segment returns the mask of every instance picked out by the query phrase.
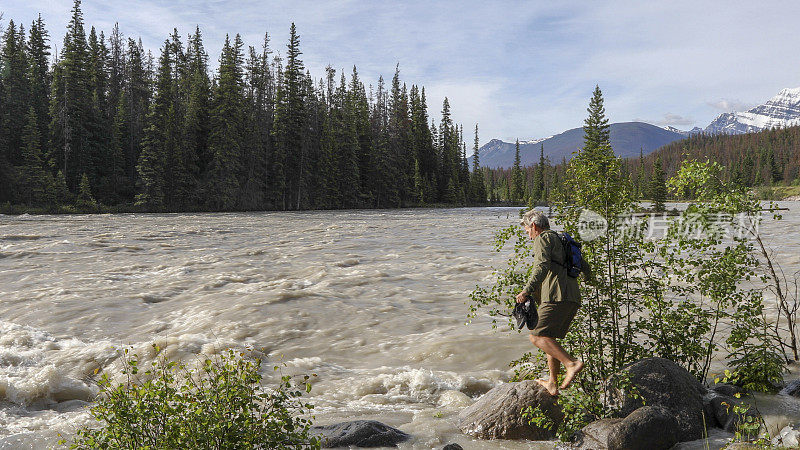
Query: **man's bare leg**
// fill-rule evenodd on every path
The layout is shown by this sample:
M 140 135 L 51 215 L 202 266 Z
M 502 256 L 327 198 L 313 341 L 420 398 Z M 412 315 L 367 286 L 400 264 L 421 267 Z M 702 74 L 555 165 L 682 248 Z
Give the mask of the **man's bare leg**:
M 565 377 L 559 389 L 567 389 L 575 377 L 583 368 L 583 362 L 572 357 L 552 338 L 544 336 L 535 336 L 531 335 L 530 339 L 532 343 L 543 351 L 549 356 L 565 365 Z M 548 366 L 551 367 L 551 379 L 556 379 L 558 372 L 554 373 L 548 359 Z M 555 395 L 549 388 L 548 390 L 551 394 Z
M 561 362 L 552 356 L 547 355 L 548 365 L 550 375 L 548 379 L 537 379 L 536 382 L 543 386 L 547 390 L 550 395 L 554 396 L 558 395 L 557 378 L 560 371 Z

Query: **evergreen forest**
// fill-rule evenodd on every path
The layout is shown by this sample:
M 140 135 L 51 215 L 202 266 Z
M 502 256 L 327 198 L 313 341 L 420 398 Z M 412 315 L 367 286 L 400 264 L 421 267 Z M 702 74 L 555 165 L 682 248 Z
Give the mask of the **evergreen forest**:
M 402 82 L 398 65 L 390 81 L 380 77 L 374 85 L 362 82 L 356 67 L 346 71 L 327 67 L 323 76 L 315 79 L 303 64 L 298 31 L 292 23 L 286 50 L 273 52 L 268 34 L 258 46 L 246 46 L 239 35 L 226 37 L 214 70 L 199 27 L 183 38 L 176 28 L 155 54 L 143 47 L 142 40 L 124 36 L 117 24 L 108 35 L 84 24 L 80 0 L 76 0 L 60 52 L 55 50 L 41 15 L 28 26 L 0 18 L 0 212 L 193 211 L 283 210 L 362 208 L 389 208 L 430 205 L 548 204 L 564 179 L 567 160 L 551 162 L 541 146 L 538 164 L 521 167 L 519 148 L 512 168 L 488 168 L 479 166 L 479 126 L 474 127 L 472 168 L 468 166 L 464 128 L 453 120 L 448 99 L 444 98 L 438 125 L 429 117 L 425 87 Z M 748 187 L 796 184 L 800 173 L 800 126 L 732 136 L 699 134 L 668 145 L 651 154 L 625 160 L 622 169 L 641 199 L 654 199 L 658 210 L 666 199 L 665 182 L 687 157 L 715 160 L 724 166 L 723 180 Z M 589 106 L 590 118 L 604 112 L 598 87 Z M 609 125 L 586 123 L 585 130 Z
M 0 203 L 5 210 L 55 212 L 292 210 L 346 208 L 387 208 L 435 204 L 460 205 L 485 203 L 487 196 L 476 157 L 471 176 L 467 161 L 463 127 L 453 122 L 448 101 L 445 97 L 438 125 L 429 117 L 425 87 L 403 83 L 398 65 L 391 80 L 365 85 L 354 66 L 347 74 L 328 66 L 323 77 L 315 79 L 303 64 L 298 31 L 292 23 L 286 51 L 273 52 L 268 34 L 258 46 L 246 46 L 239 35 L 226 37 L 214 71 L 199 28 L 183 38 L 175 29 L 155 54 L 143 47 L 142 40 L 124 36 L 117 24 L 108 35 L 84 24 L 80 0 L 75 0 L 61 51 L 53 50 L 42 15 L 27 27 L 8 18 L 3 22 L 0 49 Z

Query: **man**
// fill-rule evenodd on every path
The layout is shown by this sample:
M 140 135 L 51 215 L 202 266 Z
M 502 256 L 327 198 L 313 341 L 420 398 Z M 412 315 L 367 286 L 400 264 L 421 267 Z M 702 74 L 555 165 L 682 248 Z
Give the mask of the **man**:
M 529 338 L 532 343 L 547 354 L 549 379 L 536 379 L 553 396 L 558 395 L 559 388 L 566 389 L 582 369 L 585 363 L 569 355 L 556 340 L 564 338 L 580 304 L 580 295 L 577 279 L 569 276 L 566 269 L 566 252 L 557 233 L 551 230 L 546 216 L 539 211 L 531 210 L 524 214 L 521 222 L 533 244 L 534 263 L 532 273 L 524 289 L 516 297 L 517 303 L 524 303 L 528 297 L 534 294 L 533 302 L 539 303 L 537 326 L 531 332 Z M 561 363 L 565 366 L 565 377 L 560 386 L 556 385 Z M 591 276 L 587 266 L 582 270 L 586 277 Z

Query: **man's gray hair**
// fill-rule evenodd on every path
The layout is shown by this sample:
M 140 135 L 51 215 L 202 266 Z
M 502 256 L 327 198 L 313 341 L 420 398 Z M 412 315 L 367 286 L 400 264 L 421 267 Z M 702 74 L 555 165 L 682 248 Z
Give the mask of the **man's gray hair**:
M 546 230 L 550 228 L 549 221 L 545 214 L 543 212 L 533 209 L 532 209 L 523 214 L 520 224 L 524 226 L 530 228 L 534 225 L 542 229 Z

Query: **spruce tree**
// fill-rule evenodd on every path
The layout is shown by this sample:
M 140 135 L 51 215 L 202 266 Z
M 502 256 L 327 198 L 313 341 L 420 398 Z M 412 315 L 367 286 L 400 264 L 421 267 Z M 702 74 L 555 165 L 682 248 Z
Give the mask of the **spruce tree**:
M 334 111 L 335 105 L 332 104 L 334 78 L 335 70 L 328 65 L 327 70 L 327 84 L 331 89 L 328 97 L 327 108 L 323 125 L 321 147 L 321 158 L 319 164 L 318 174 L 320 178 L 319 206 L 324 209 L 339 208 L 341 204 L 338 186 L 339 174 L 339 167 L 336 137 L 336 128 L 339 124 L 339 111 Z
M 540 159 L 538 164 L 535 169 L 534 173 L 533 182 L 532 197 L 533 204 L 543 199 L 545 195 L 544 193 L 545 189 L 544 182 L 545 160 L 543 152 L 543 143 L 540 146 Z
M 49 123 L 49 98 L 51 79 L 49 64 L 50 53 L 49 34 L 40 13 L 38 17 L 31 25 L 27 47 L 29 62 L 28 76 L 30 91 L 29 103 L 34 109 L 38 122 L 39 133 L 43 140 L 47 136 Z
M 34 206 L 45 205 L 52 202 L 50 191 L 51 182 L 48 177 L 43 165 L 41 146 L 41 136 L 39 130 L 40 125 L 33 106 L 31 106 L 26 117 L 26 124 L 23 134 L 22 165 L 18 168 L 19 180 L 17 187 L 20 193 L 20 199 L 23 204 Z
M 439 126 L 438 140 L 439 154 L 439 186 L 443 195 L 441 200 L 448 203 L 452 203 L 456 201 L 454 194 L 458 178 L 459 160 L 459 150 L 457 134 L 451 116 L 449 100 L 445 97 L 442 108 L 441 119 Z
M 56 204 L 63 206 L 69 204 L 72 200 L 72 196 L 66 185 L 66 179 L 62 171 L 58 171 L 56 176 L 53 180 L 53 182 L 51 190 L 55 199 Z
M 614 154 L 609 141 L 608 127 L 603 106 L 603 99 L 600 90 L 596 88 L 588 109 L 589 115 L 585 121 L 584 132 L 584 148 L 567 163 L 562 159 L 561 167 L 565 168 L 564 180 L 554 177 L 554 185 L 558 185 L 557 200 L 561 204 L 573 202 L 576 197 L 583 199 L 606 199 L 604 209 L 597 212 L 604 217 L 614 217 L 626 211 L 613 209 L 626 204 L 625 197 L 630 189 L 628 178 L 623 176 L 621 170 L 622 161 Z
M 659 155 L 656 159 L 653 165 L 653 169 L 649 189 L 650 196 L 653 206 L 653 210 L 657 212 L 663 212 L 665 209 L 666 194 L 667 192 L 665 180 L 665 174 L 662 167 L 661 157 Z
M 340 125 L 336 134 L 337 138 L 338 182 L 339 196 L 344 208 L 353 208 L 357 206 L 360 185 L 359 174 L 359 148 L 356 105 L 351 96 L 347 91 L 345 76 L 342 73 L 336 95 L 337 103 L 340 108 Z
M 92 111 L 92 98 L 89 81 L 89 53 L 84 26 L 80 0 L 75 0 L 72 10 L 72 17 L 68 25 L 61 56 L 54 73 L 53 88 L 51 92 L 51 123 L 50 130 L 51 142 L 50 147 L 52 163 L 63 172 L 69 189 L 76 191 L 82 174 L 92 172 L 91 147 L 92 142 L 89 127 Z
M 473 165 L 470 182 L 471 201 L 474 203 L 482 204 L 487 201 L 486 187 L 485 185 L 484 174 L 479 162 L 479 147 L 478 124 L 476 124 L 473 151 Z
M 741 161 L 741 168 L 742 186 L 749 187 L 753 186 L 755 177 L 755 166 L 753 158 L 750 152 L 746 152 L 744 156 Z
M 138 193 L 136 199 L 138 204 L 143 205 L 152 210 L 160 210 L 165 206 L 166 175 L 167 156 L 174 148 L 174 143 L 170 140 L 171 132 L 175 125 L 175 119 L 172 109 L 173 88 L 172 75 L 172 55 L 169 49 L 169 42 L 165 41 L 159 61 L 156 91 L 148 116 L 143 145 L 137 170 L 140 178 Z
M 767 167 L 770 178 L 770 182 L 775 183 L 783 179 L 783 173 L 777 165 L 772 147 L 769 147 L 767 151 Z
M 197 27 L 194 34 L 189 38 L 186 55 L 187 86 L 186 91 L 186 113 L 182 123 L 183 133 L 183 151 L 189 162 L 197 166 L 191 168 L 190 172 L 194 172 L 195 184 L 199 185 L 206 177 L 212 158 L 208 145 L 210 121 L 211 82 L 208 73 L 208 56 L 205 50 L 200 29 Z M 195 187 L 195 191 L 192 197 L 194 202 L 199 202 L 200 193 L 199 186 Z
M 109 196 L 111 204 L 118 204 L 131 196 L 131 182 L 126 175 L 126 165 L 125 150 L 124 146 L 127 141 L 128 120 L 127 113 L 128 112 L 125 95 L 123 92 L 119 98 L 118 103 L 114 117 L 111 132 L 110 155 L 108 161 L 109 166 L 107 170 L 109 178 L 107 186 L 109 190 Z
M 23 28 L 15 25 L 14 21 L 10 20 L 2 38 L 2 65 L 0 75 L 3 86 L 3 106 L 0 110 L 0 147 L 5 149 L 5 158 L 11 165 L 17 165 L 21 162 L 23 145 L 22 138 L 29 106 L 28 59 Z
M 581 151 L 590 155 L 598 152 L 605 153 L 607 147 L 610 148 L 610 127 L 608 120 L 605 116 L 604 100 L 599 86 L 596 86 L 587 111 L 589 115 L 585 121 L 583 128 L 584 132 L 584 145 Z
M 107 94 L 108 85 L 107 70 L 108 51 L 103 34 L 98 35 L 94 27 L 91 27 L 88 40 L 88 46 L 89 58 L 87 68 L 87 88 L 91 97 L 85 125 L 87 134 L 86 148 L 88 161 L 88 175 L 90 182 L 99 188 L 101 202 L 107 202 L 111 200 L 106 196 L 110 191 L 108 185 L 110 178 L 108 173 L 113 123 L 108 115 Z
M 108 75 L 108 105 L 109 109 L 108 116 L 112 117 L 116 116 L 125 82 L 125 42 L 121 32 L 120 32 L 118 23 L 116 22 L 109 38 Z
M 389 100 L 388 123 L 387 128 L 389 149 L 389 172 L 387 176 L 393 180 L 393 185 L 389 189 L 391 198 L 388 206 L 399 207 L 409 200 L 413 181 L 413 155 L 410 151 L 411 139 L 411 125 L 409 119 L 409 103 L 405 84 L 401 85 L 399 75 L 399 66 L 397 66 L 393 77 Z
M 214 95 L 209 142 L 209 149 L 212 156 L 208 173 L 206 189 L 208 206 L 214 210 L 233 210 L 237 205 L 240 184 L 239 179 L 241 167 L 241 138 L 243 134 L 243 60 L 241 39 L 238 34 L 232 43 L 227 35 L 222 52 L 217 83 Z
M 165 49 L 169 54 L 170 69 L 169 100 L 170 109 L 165 161 L 164 184 L 165 206 L 172 211 L 183 211 L 191 208 L 196 198 L 197 167 L 196 154 L 186 143 L 184 126 L 184 122 L 187 116 L 187 101 L 189 86 L 189 73 L 186 56 L 177 29 L 173 29 Z
M 287 57 L 286 66 L 280 78 L 276 102 L 273 132 L 275 151 L 273 162 L 273 197 L 277 208 L 282 209 L 292 208 L 300 210 L 305 184 L 305 177 L 309 175 L 304 169 L 306 163 L 303 153 L 303 134 L 305 126 L 305 92 L 303 88 L 304 72 L 303 62 L 300 58 L 299 39 L 293 22 L 290 28 L 290 39 L 287 48 Z
M 246 178 L 243 183 L 244 207 L 250 209 L 263 209 L 269 207 L 269 163 L 272 153 L 271 133 L 272 129 L 274 98 L 274 82 L 270 64 L 271 50 L 269 44 L 269 37 L 266 33 L 259 53 L 254 47 L 250 47 L 246 73 L 246 104 L 247 152 L 248 158 L 245 172 Z
M 645 197 L 648 190 L 646 184 L 646 179 L 644 163 L 643 151 L 640 147 L 639 164 L 637 178 L 636 182 L 636 186 L 638 194 L 638 198 L 641 199 Z
M 358 165 L 359 191 L 361 197 L 370 198 L 375 182 L 375 177 L 372 129 L 370 122 L 370 109 L 366 90 L 358 75 L 357 68 L 353 66 L 348 95 L 352 117 L 358 142 Z
M 519 141 L 517 138 L 515 146 L 515 158 L 511 176 L 512 176 L 509 200 L 517 202 L 523 200 L 525 195 L 525 175 L 521 167 L 521 161 Z
M 84 173 L 81 177 L 78 189 L 78 195 L 76 199 L 75 205 L 82 210 L 95 210 L 98 206 L 92 194 L 88 176 Z
M 127 53 L 125 58 L 127 79 L 124 88 L 127 110 L 127 129 L 124 134 L 127 140 L 124 144 L 126 161 L 126 177 L 131 183 L 130 192 L 133 192 L 132 186 L 137 177 L 136 167 L 139 161 L 139 157 L 143 144 L 149 108 L 151 92 L 151 83 L 145 60 L 145 55 L 142 47 L 135 41 L 129 38 Z
M 421 186 L 422 192 L 418 194 L 423 196 L 428 201 L 435 200 L 437 195 L 435 185 L 437 166 L 437 157 L 433 139 L 433 135 L 429 123 L 424 86 L 421 90 L 416 86 L 412 86 L 410 97 L 411 138 L 415 163 L 419 163 L 420 168 Z

